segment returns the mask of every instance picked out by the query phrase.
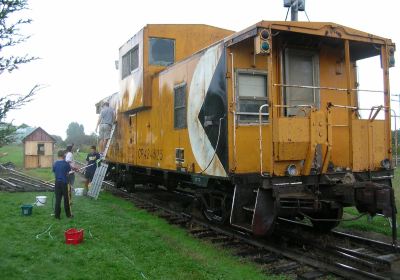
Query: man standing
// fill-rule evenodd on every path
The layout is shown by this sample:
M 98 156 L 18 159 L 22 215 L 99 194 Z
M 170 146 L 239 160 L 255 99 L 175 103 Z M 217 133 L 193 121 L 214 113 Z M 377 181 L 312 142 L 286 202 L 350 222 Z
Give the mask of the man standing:
M 74 144 L 68 144 L 66 150 L 65 161 L 70 165 L 71 169 L 71 171 L 68 176 L 68 182 L 72 190 L 73 190 L 75 179 L 75 175 L 74 170 L 76 169 L 73 155 L 72 151 Z
M 55 175 L 55 187 L 54 189 L 56 201 L 55 202 L 55 218 L 60 220 L 61 208 L 61 200 L 64 196 L 64 207 L 65 213 L 68 218 L 72 217 L 69 198 L 68 187 L 68 181 L 67 177 L 71 169 L 70 165 L 65 161 L 65 152 L 60 150 L 58 153 L 58 159 L 53 165 L 53 171 Z
M 85 185 L 86 193 L 88 192 L 88 186 L 92 181 L 97 167 L 97 163 L 100 158 L 100 154 L 96 151 L 96 146 L 91 146 L 91 152 L 86 156 L 87 166 L 85 172 L 86 181 Z
M 110 107 L 109 106 L 109 102 L 105 101 L 103 105 L 100 113 L 96 128 L 96 133 L 99 127 L 100 128 L 99 133 L 99 151 L 101 154 L 104 153 L 105 147 L 107 143 L 108 140 L 110 139 L 111 129 L 115 119 L 115 115 L 114 110 Z

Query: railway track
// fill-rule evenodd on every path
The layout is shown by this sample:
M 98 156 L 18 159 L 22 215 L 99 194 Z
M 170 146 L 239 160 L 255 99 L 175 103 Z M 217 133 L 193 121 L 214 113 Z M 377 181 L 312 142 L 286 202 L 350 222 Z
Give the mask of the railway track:
M 279 220 L 274 234 L 267 239 L 258 239 L 251 235 L 228 227 L 212 225 L 206 222 L 195 213 L 189 205 L 190 195 L 177 192 L 173 195 L 161 190 L 144 190 L 143 192 L 131 193 L 116 188 L 108 182 L 105 187 L 110 192 L 134 203 L 136 207 L 158 215 L 173 224 L 185 227 L 194 237 L 208 241 L 218 246 L 230 249 L 235 255 L 258 264 L 268 273 L 286 275 L 291 278 L 300 279 L 357 279 L 400 279 L 400 248 L 391 244 L 386 243 L 336 231 L 328 234 L 316 234 L 311 227 L 301 223 L 282 219 Z
M 54 191 L 54 185 L 34 177 L 28 175 L 11 168 L 8 168 L 0 164 L 0 191 L 17 192 L 27 192 Z
M 310 226 L 297 222 L 281 219 L 278 222 L 275 234 L 267 239 L 258 239 L 244 232 L 237 231 L 229 227 L 217 226 L 206 222 L 193 208 L 194 197 L 186 193 L 178 192 L 172 193 L 157 189 L 144 189 L 140 192 L 130 193 L 120 189 L 116 189 L 113 184 L 105 182 L 106 189 L 114 194 L 133 202 L 136 207 L 156 214 L 172 224 L 184 227 L 195 237 L 228 249 L 241 258 L 257 263 L 268 273 L 277 274 L 285 274 L 291 278 L 302 279 L 324 279 L 329 276 L 329 279 L 400 279 L 399 248 L 390 244 L 337 231 L 322 235 L 314 232 Z M 9 168 L 0 165 L 0 190 L 13 191 L 53 191 L 53 185 Z

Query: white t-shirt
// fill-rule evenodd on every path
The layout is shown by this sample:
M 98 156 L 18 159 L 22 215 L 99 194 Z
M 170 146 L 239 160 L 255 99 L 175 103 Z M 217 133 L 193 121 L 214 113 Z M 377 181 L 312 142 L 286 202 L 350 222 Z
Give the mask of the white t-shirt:
M 67 161 L 70 165 L 72 169 L 74 166 L 74 160 L 72 152 L 67 152 L 67 154 L 65 156 L 66 163 Z

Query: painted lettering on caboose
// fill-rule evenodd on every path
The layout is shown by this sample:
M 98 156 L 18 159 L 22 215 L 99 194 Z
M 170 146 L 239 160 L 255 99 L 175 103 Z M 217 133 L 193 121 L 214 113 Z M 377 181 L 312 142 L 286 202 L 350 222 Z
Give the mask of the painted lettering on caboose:
M 161 149 L 140 148 L 139 149 L 138 147 L 137 153 L 138 159 L 149 160 L 147 159 L 162 161 L 163 159 L 163 150 Z

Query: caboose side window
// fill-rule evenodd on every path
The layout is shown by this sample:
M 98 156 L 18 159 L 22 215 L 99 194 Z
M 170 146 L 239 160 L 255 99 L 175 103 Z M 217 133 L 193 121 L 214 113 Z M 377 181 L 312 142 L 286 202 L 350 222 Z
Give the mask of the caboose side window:
M 186 83 L 185 83 L 175 86 L 174 91 L 174 127 L 175 129 L 179 129 L 186 128 L 187 123 L 186 118 Z
M 157 38 L 150 38 L 149 41 L 149 64 L 153 65 L 166 66 L 173 64 L 175 59 L 175 40 L 171 39 Z
M 259 71 L 249 70 L 238 70 L 237 75 L 238 108 L 239 121 L 247 123 L 254 123 L 259 121 L 259 107 L 267 103 L 267 73 Z M 268 110 L 264 108 L 263 113 L 263 119 L 265 122 L 268 118 Z
M 319 64 L 318 53 L 314 51 L 287 48 L 285 51 L 285 84 L 292 86 L 294 86 L 285 88 L 284 95 L 285 105 L 289 106 L 286 111 L 286 116 L 304 116 L 304 111 L 295 106 L 304 105 L 310 105 L 319 108 L 320 98 L 318 89 L 308 88 L 304 88 L 303 86 L 319 87 Z
M 122 57 L 122 79 L 123 79 L 131 74 L 132 71 L 138 68 L 139 59 L 138 54 L 138 46 L 136 46 L 133 48 L 124 55 Z

